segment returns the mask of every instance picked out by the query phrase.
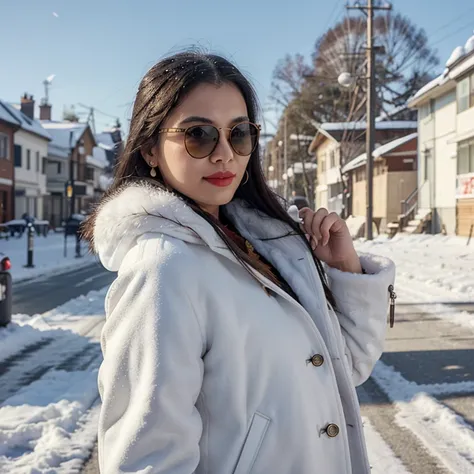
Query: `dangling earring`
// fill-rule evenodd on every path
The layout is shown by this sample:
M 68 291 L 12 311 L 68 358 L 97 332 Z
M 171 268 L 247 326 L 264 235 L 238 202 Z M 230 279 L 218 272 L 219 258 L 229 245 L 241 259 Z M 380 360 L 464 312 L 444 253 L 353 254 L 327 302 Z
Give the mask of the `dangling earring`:
M 151 168 L 150 171 L 150 176 L 154 178 L 157 176 L 156 169 L 156 167 L 155 167 L 153 162 L 150 162 L 149 164 Z
M 249 174 L 247 170 L 245 172 L 246 176 L 246 180 L 240 184 L 242 185 L 242 186 L 246 184 L 248 182 L 249 178 Z

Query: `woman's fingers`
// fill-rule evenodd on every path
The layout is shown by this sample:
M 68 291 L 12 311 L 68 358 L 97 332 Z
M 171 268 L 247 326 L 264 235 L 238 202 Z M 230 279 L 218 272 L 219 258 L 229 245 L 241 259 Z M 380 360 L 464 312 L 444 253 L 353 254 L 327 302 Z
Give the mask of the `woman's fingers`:
M 322 234 L 320 228 L 323 221 L 326 217 L 328 215 L 328 211 L 326 209 L 322 208 L 315 212 L 308 208 L 304 208 L 300 210 L 300 216 L 303 220 L 302 228 L 303 232 L 311 237 L 311 245 L 314 250 L 322 240 Z
M 320 231 L 322 236 L 322 245 L 325 246 L 329 241 L 331 228 L 339 221 L 340 217 L 335 213 L 333 212 L 329 214 L 325 216 L 325 217 L 321 223 L 320 227 Z

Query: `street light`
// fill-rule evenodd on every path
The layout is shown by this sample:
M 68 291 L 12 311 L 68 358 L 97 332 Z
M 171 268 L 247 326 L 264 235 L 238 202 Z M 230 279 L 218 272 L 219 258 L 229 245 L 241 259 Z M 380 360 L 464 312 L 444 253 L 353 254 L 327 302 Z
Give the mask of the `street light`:
M 338 77 L 338 82 L 342 87 L 347 88 L 351 88 L 355 83 L 356 82 L 353 76 L 348 72 L 342 72 Z

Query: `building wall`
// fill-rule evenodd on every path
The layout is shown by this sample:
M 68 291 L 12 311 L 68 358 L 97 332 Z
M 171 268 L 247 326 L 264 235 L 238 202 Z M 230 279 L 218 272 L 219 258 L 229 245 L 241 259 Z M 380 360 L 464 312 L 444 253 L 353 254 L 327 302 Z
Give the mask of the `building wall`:
M 48 150 L 48 141 L 44 139 L 20 129 L 15 134 L 15 145 L 21 146 L 21 166 L 15 166 L 15 218 L 20 218 L 25 212 L 39 219 L 43 219 L 43 197 L 47 194 L 46 183 L 46 176 L 43 172 L 43 162 L 46 158 Z M 28 169 L 28 150 L 30 155 L 30 161 Z
M 326 138 L 316 151 L 317 163 L 318 164 L 317 171 L 316 200 L 316 207 L 318 208 L 322 207 L 327 208 L 329 207 L 329 197 L 328 186 L 341 182 L 339 168 L 339 144 L 332 140 Z
M 442 96 L 433 100 L 431 106 L 431 113 L 426 116 L 419 111 L 419 129 L 418 154 L 419 158 L 418 187 L 419 191 L 418 204 L 419 209 L 427 209 L 436 208 L 435 217 L 438 231 L 444 225 L 448 233 L 455 233 L 455 216 L 456 202 L 455 198 L 456 180 L 456 146 L 454 139 L 456 135 L 457 116 L 456 93 L 454 89 Z M 424 152 L 429 149 L 428 155 Z
M 14 207 L 14 133 L 14 129 L 6 124 L 0 123 L 0 133 L 7 135 L 9 144 L 8 151 L 8 155 L 7 159 L 0 159 L 0 223 L 9 221 L 9 220 L 13 219 Z

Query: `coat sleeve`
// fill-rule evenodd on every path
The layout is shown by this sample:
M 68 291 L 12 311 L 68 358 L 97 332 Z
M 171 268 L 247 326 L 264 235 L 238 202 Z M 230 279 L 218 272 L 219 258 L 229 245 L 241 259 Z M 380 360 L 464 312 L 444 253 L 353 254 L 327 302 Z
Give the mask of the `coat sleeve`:
M 135 263 L 131 269 L 119 274 L 108 293 L 106 303 L 106 320 L 101 339 L 104 359 L 99 372 L 99 389 L 102 400 L 98 436 L 100 474 L 138 473 L 143 474 L 193 474 L 200 460 L 199 443 L 202 431 L 202 422 L 195 405 L 200 392 L 203 376 L 203 335 L 192 304 L 174 263 L 169 261 L 160 266 L 147 260 Z
M 330 288 L 335 298 L 337 307 L 336 313 L 345 343 L 346 355 L 353 374 L 353 381 L 356 386 L 360 385 L 366 381 L 371 373 L 375 364 L 382 354 L 386 335 L 388 307 L 390 294 L 389 285 L 394 284 L 395 274 L 395 267 L 392 261 L 386 258 L 367 254 L 360 254 L 361 266 L 368 274 L 356 274 L 344 272 L 328 267 L 326 268 Z

